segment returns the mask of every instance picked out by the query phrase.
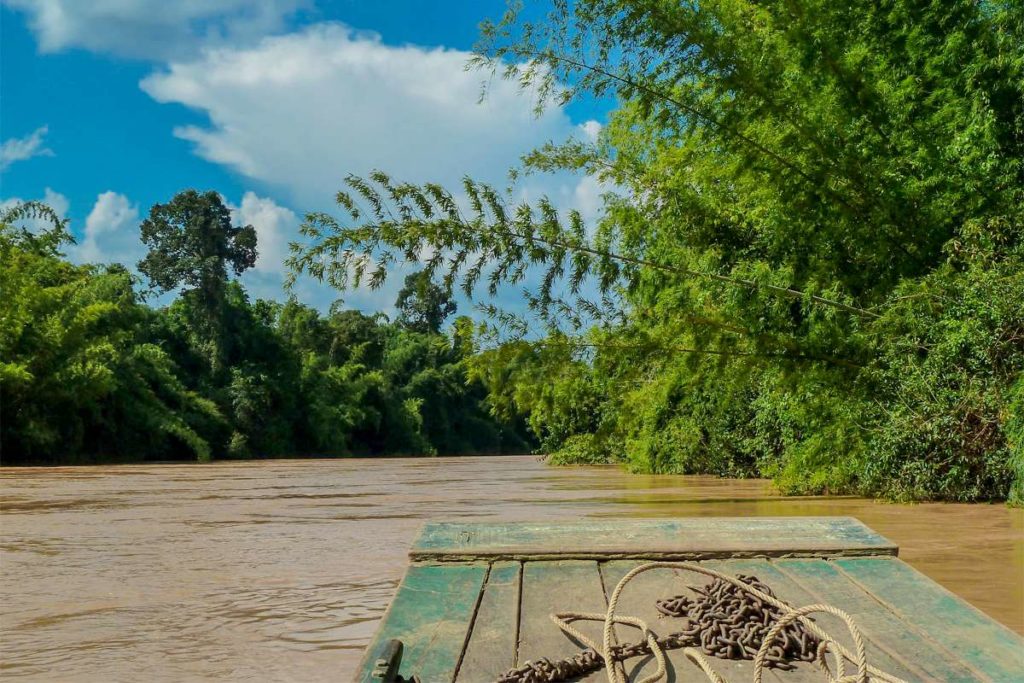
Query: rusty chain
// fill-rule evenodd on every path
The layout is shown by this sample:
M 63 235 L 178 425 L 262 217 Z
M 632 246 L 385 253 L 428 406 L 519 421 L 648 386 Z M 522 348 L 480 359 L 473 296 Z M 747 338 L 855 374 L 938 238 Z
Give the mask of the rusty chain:
M 708 655 L 728 659 L 753 659 L 772 625 L 783 616 L 782 611 L 716 577 L 708 587 L 688 586 L 701 597 L 692 599 L 682 595 L 657 601 L 656 606 L 659 612 L 667 616 L 688 618 L 691 626 L 680 633 L 699 639 L 700 650 Z M 784 627 L 776 645 L 768 650 L 767 662 L 777 668 L 787 670 L 793 668 L 792 661 L 815 661 L 819 640 L 805 629 L 801 622 L 795 621 Z M 736 575 L 740 581 L 774 597 L 772 589 L 753 576 Z
M 661 614 L 687 620 L 687 626 L 683 629 L 656 640 L 662 651 L 687 647 L 699 648 L 704 654 L 724 659 L 754 659 L 771 627 L 782 617 L 782 611 L 729 582 L 716 577 L 707 587 L 689 586 L 698 595 L 695 599 L 681 595 L 656 601 L 656 607 Z M 498 679 L 496 683 L 554 683 L 585 675 L 602 669 L 605 664 L 604 658 L 594 648 L 587 648 L 570 657 L 554 661 L 543 658 L 509 670 Z M 797 620 L 784 627 L 774 646 L 769 649 L 766 659 L 767 665 L 783 670 L 793 669 L 795 661 L 816 661 L 820 641 Z M 610 653 L 612 661 L 621 661 L 652 654 L 651 643 L 640 642 L 613 646 Z M 774 592 L 754 576 L 738 575 L 740 581 L 774 598 Z

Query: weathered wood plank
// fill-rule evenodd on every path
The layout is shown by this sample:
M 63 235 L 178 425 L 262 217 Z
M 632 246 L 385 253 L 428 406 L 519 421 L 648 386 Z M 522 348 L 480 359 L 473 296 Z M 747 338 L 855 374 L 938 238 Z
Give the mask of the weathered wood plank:
M 848 578 L 883 602 L 904 620 L 913 624 L 934 640 L 938 641 L 970 667 L 994 681 L 1024 681 L 1024 639 L 900 561 L 877 558 L 836 560 L 835 564 Z
M 357 672 L 356 681 L 369 683 L 373 680 L 370 676 L 376 654 L 388 639 L 399 638 L 405 646 L 399 674 L 405 677 L 419 675 L 423 681 L 439 682 L 452 680 L 459 657 L 463 649 L 487 569 L 486 564 L 416 565 L 410 566 L 384 619 Z
M 413 560 L 517 559 L 522 560 L 565 559 L 688 559 L 773 556 L 811 556 L 818 557 L 896 554 L 897 547 L 855 519 L 842 517 L 802 517 L 798 518 L 691 518 L 671 520 L 616 520 L 555 524 L 525 523 L 470 524 L 464 523 L 432 523 L 425 526 L 410 552 Z
M 773 587 L 781 598 L 795 605 L 825 601 L 851 613 L 869 642 L 871 663 L 907 680 L 984 681 L 1024 681 L 1024 640 L 894 558 L 896 547 L 855 520 L 846 518 L 696 519 L 593 522 L 577 524 L 431 524 L 425 528 L 410 555 L 429 562 L 411 565 L 355 679 L 369 682 L 375 654 L 389 638 L 398 638 L 406 644 L 400 674 L 438 683 L 458 677 L 459 683 L 489 682 L 511 666 L 542 657 L 555 660 L 577 653 L 583 646 L 570 640 L 548 618 L 552 611 L 605 612 L 607 595 L 628 570 L 646 561 L 666 559 L 695 560 L 727 572 L 754 574 Z M 618 612 L 642 617 L 660 635 L 679 629 L 657 614 L 655 600 L 684 591 L 684 583 L 707 583 L 706 577 L 658 570 L 638 577 L 626 590 Z M 704 680 L 698 669 L 679 651 L 669 654 L 674 671 L 670 680 Z M 753 663 L 710 659 L 726 680 L 749 680 Z M 821 673 L 813 666 L 801 666 L 794 672 L 767 672 L 776 683 L 821 680 Z M 852 649 L 843 623 L 830 615 L 817 616 L 818 623 Z M 632 677 L 654 671 L 654 660 L 637 658 L 625 667 Z M 576 626 L 596 642 L 601 639 L 601 623 L 581 623 Z M 639 633 L 626 627 L 618 636 L 620 641 L 636 642 Z M 603 671 L 584 680 L 604 681 Z
M 517 644 L 520 577 L 521 565 L 517 562 L 498 562 L 491 566 L 486 585 L 477 611 L 469 641 L 456 677 L 458 683 L 490 683 L 516 664 L 516 648 Z
M 711 568 L 733 575 L 742 574 L 755 576 L 772 588 L 777 597 L 795 607 L 824 602 L 832 605 L 831 594 L 824 596 L 817 595 L 801 582 L 789 576 L 778 568 L 779 560 L 737 560 L 705 563 Z M 862 628 L 862 633 L 866 640 L 869 663 L 906 680 L 921 680 L 920 671 L 908 668 L 903 660 L 892 656 L 891 649 L 882 647 Z M 852 652 L 856 648 L 842 619 L 826 613 L 817 613 L 811 616 L 817 625 L 833 636 L 841 644 Z M 781 681 L 800 680 L 821 682 L 823 675 L 816 663 L 799 663 L 795 671 L 777 674 Z M 854 664 L 850 660 L 848 670 L 852 672 Z M 812 562 L 824 564 L 824 560 L 808 560 Z
M 529 562 L 523 565 L 517 665 L 543 658 L 554 660 L 574 655 L 585 647 L 566 636 L 548 617 L 553 612 L 573 611 L 580 612 L 604 612 L 606 608 L 605 597 L 596 561 L 553 561 L 549 562 Z M 602 624 L 589 622 L 576 622 L 576 628 L 597 643 L 601 642 Z M 606 676 L 602 671 L 579 680 L 600 681 Z
M 681 594 L 692 594 L 686 584 L 703 585 L 708 582 L 705 576 L 681 570 L 658 569 L 636 575 L 624 588 L 616 610 L 619 615 L 637 617 L 645 621 L 650 629 L 661 637 L 680 630 L 684 625 L 684 620 L 663 616 L 655 607 L 657 600 Z M 669 668 L 668 682 L 699 681 L 707 680 L 707 676 L 678 649 L 666 652 Z M 607 595 L 611 594 L 620 581 L 629 571 L 647 562 L 625 560 L 602 563 L 601 572 Z M 748 661 L 735 661 L 709 658 L 713 669 L 729 681 L 746 681 L 751 679 L 752 663 Z M 625 670 L 631 680 L 638 680 L 654 672 L 658 665 L 652 656 L 629 659 L 625 663 Z M 642 636 L 637 629 L 626 626 L 616 626 L 616 632 L 619 642 L 638 642 Z M 770 673 L 764 680 L 774 680 Z
M 869 653 L 872 663 L 907 679 L 928 679 L 946 681 L 979 681 L 979 676 L 966 667 L 951 653 L 938 643 L 923 635 L 911 624 L 901 619 L 882 603 L 853 583 L 831 563 L 823 560 L 777 560 L 773 565 L 797 582 L 813 596 L 814 601 L 831 604 L 849 613 L 869 642 Z M 886 667 L 875 655 L 874 648 L 884 650 L 890 657 L 903 665 L 905 673 Z

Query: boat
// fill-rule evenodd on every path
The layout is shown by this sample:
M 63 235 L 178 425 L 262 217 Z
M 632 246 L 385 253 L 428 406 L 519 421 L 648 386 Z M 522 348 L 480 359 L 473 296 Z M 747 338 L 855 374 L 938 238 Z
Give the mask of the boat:
M 689 621 L 672 614 L 666 605 L 692 606 L 719 581 L 716 591 L 750 592 L 745 586 L 758 586 L 786 604 L 775 616 L 806 605 L 829 605 L 835 611 L 807 613 L 809 630 L 819 629 L 834 639 L 832 665 L 856 673 L 860 664 L 854 635 L 843 619 L 850 618 L 864 643 L 863 657 L 871 663 L 871 680 L 936 681 L 1024 681 L 1024 639 L 898 559 L 898 547 L 856 519 L 845 517 L 639 519 L 635 520 L 588 520 L 575 523 L 427 523 L 409 552 L 410 565 L 355 675 L 358 683 L 418 680 L 424 683 L 493 683 L 518 668 L 521 674 L 503 680 L 534 680 L 523 673 L 538 662 L 568 661 L 591 645 L 603 652 L 604 619 L 612 598 L 615 615 L 637 617 L 658 637 Z M 774 667 L 755 660 L 754 649 L 729 640 L 722 625 L 723 637 L 695 647 L 664 648 L 665 678 L 670 681 L 708 681 L 708 667 L 729 683 L 753 680 L 755 672 L 772 681 L 825 681 L 820 661 L 791 661 Z M 647 652 L 613 663 L 619 680 L 639 681 L 656 672 L 659 657 Z M 635 626 L 619 623 L 611 630 L 609 643 L 644 642 L 645 634 Z M 550 615 L 569 611 L 602 617 L 589 621 L 563 615 L 580 637 L 570 635 Z M 567 680 L 606 681 L 606 670 L 595 670 Z M 746 595 L 759 606 L 764 600 Z M 688 596 L 674 604 L 672 596 Z M 834 651 L 844 647 L 848 658 Z M 728 658 L 732 646 L 739 655 Z

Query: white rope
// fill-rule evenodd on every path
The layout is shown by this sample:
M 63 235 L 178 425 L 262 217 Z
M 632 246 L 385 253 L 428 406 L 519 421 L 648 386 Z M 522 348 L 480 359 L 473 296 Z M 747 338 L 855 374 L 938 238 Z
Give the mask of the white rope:
M 645 622 L 638 618 L 616 615 L 616 609 L 623 589 L 637 574 L 656 569 L 682 569 L 720 579 L 779 609 L 783 616 L 774 624 L 765 637 L 754 659 L 753 683 L 761 683 L 766 660 L 771 645 L 786 626 L 796 620 L 820 640 L 816 658 L 829 683 L 868 683 L 873 680 L 888 683 L 907 683 L 903 680 L 868 664 L 865 642 L 852 617 L 844 611 L 828 604 L 814 604 L 795 609 L 778 599 L 736 578 L 694 563 L 684 562 L 652 562 L 634 568 L 622 578 L 610 596 L 606 614 L 569 612 L 552 614 L 551 618 L 562 631 L 599 653 L 604 661 L 609 683 L 624 683 L 612 657 L 615 624 L 629 625 L 639 629 L 648 643 L 657 663 L 657 670 L 636 683 L 656 683 L 667 677 L 667 666 L 663 649 Z M 850 652 L 806 616 L 819 612 L 831 613 L 843 620 L 853 640 L 855 652 Z M 603 646 L 599 647 L 570 624 L 577 620 L 604 622 Z M 684 648 L 684 655 L 702 669 L 712 683 L 727 683 L 711 666 L 710 661 L 699 651 L 693 648 Z M 847 659 L 857 665 L 856 673 L 847 676 L 845 663 Z M 835 674 L 828 665 L 827 655 L 830 650 L 835 660 Z

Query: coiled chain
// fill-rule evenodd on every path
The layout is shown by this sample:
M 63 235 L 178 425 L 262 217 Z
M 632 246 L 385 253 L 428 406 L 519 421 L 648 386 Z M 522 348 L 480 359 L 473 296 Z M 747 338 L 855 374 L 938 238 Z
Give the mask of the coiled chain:
M 655 640 L 662 651 L 690 647 L 699 648 L 704 654 L 724 659 L 754 659 L 767 634 L 783 614 L 780 609 L 720 578 L 716 578 L 706 587 L 691 586 L 697 597 L 677 596 L 656 601 L 656 607 L 662 614 L 687 620 L 686 628 Z M 528 662 L 503 674 L 496 683 L 554 683 L 589 674 L 604 667 L 604 658 L 594 648 L 587 648 L 570 657 L 554 661 L 544 658 Z M 793 621 L 785 625 L 766 655 L 766 665 L 783 670 L 793 669 L 795 661 L 815 661 L 818 655 L 819 639 L 809 632 L 800 621 Z M 614 662 L 653 654 L 649 641 L 613 646 L 610 655 Z M 773 590 L 753 576 L 740 575 L 736 579 L 774 598 Z

